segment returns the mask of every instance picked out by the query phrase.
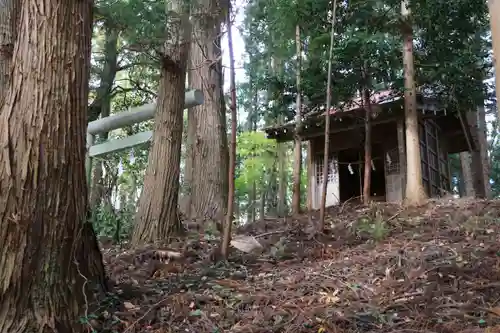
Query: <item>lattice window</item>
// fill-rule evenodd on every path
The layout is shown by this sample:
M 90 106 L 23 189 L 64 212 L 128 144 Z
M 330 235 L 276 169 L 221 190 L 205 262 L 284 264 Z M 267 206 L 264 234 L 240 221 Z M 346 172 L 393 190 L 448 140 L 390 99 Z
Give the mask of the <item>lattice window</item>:
M 316 171 L 316 183 L 319 184 L 323 182 L 324 177 L 323 168 L 323 164 L 322 162 L 323 158 L 317 158 L 315 165 Z
M 329 156 L 328 181 L 329 183 L 336 181 L 338 178 L 338 171 L 336 165 L 336 160 L 334 156 Z M 324 160 L 323 156 L 317 156 L 315 165 L 316 173 L 316 183 L 320 185 L 323 181 L 324 177 L 323 166 Z

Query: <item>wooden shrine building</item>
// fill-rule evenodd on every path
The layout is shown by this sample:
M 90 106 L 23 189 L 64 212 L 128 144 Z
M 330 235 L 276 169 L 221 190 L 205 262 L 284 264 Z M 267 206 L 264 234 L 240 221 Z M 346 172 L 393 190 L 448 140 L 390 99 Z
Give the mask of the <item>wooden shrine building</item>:
M 327 206 L 333 206 L 354 197 L 361 196 L 363 184 L 364 132 L 364 119 L 366 112 L 361 103 L 361 99 L 357 98 L 343 105 L 342 110 L 330 109 L 330 170 L 327 178 L 323 174 L 324 127 L 324 111 L 313 111 L 303 115 L 303 129 L 301 135 L 304 141 L 309 141 L 308 163 L 309 191 L 309 208 L 317 210 L 320 206 L 322 183 L 327 180 Z M 448 154 L 478 149 L 477 139 L 469 124 L 474 113 L 446 109 L 434 99 L 426 98 L 419 94 L 417 98 L 417 106 L 419 113 L 419 134 L 423 184 L 427 194 L 432 198 L 449 192 L 451 186 Z M 389 90 L 373 93 L 371 98 L 372 108 L 372 174 L 371 195 L 376 200 L 392 202 L 401 202 L 404 197 L 406 150 L 405 142 L 404 103 L 403 97 Z M 293 141 L 295 125 L 293 121 L 283 125 L 264 129 L 268 137 L 280 141 Z

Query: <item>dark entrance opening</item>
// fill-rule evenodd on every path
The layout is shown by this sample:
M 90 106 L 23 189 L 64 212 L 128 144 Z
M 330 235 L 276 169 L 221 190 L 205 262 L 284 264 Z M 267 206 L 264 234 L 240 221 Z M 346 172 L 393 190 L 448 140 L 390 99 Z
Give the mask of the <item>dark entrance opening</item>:
M 354 198 L 360 198 L 362 193 L 364 173 L 364 153 L 362 149 L 356 148 L 351 148 L 337 152 L 339 167 L 339 183 L 340 201 L 345 201 Z M 372 149 L 372 155 L 371 182 L 371 197 L 375 200 L 385 200 L 386 191 L 385 190 L 385 178 L 384 165 L 383 150 L 379 145 L 374 145 Z

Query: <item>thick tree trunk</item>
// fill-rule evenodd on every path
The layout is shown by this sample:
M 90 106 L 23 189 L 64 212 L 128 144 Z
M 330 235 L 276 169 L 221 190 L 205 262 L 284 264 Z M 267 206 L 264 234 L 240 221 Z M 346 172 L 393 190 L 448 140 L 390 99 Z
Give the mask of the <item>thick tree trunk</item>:
M 88 88 L 92 26 L 92 1 L 28 0 L 21 2 L 18 33 L 14 49 L 13 75 L 0 116 L 0 144 L 1 150 L 0 177 L 0 307 L 0 333 L 23 332 L 80 332 L 84 329 L 78 320 L 87 305 L 82 290 L 94 280 L 104 281 L 103 265 L 93 230 L 87 221 L 87 195 L 84 165 Z
M 407 160 L 406 165 L 407 171 L 405 201 L 406 205 L 420 205 L 425 201 L 426 197 L 422 182 L 421 158 L 420 153 L 418 123 L 418 115 L 416 99 L 416 90 L 414 76 L 413 41 L 413 35 L 410 16 L 410 11 L 408 7 L 408 0 L 403 0 L 402 5 L 402 16 L 404 21 L 403 34 L 403 54 L 404 76 L 405 88 L 404 92 L 406 136 L 406 156 Z
M 474 197 L 475 195 L 473 178 L 472 177 L 472 171 L 471 166 L 472 160 L 470 152 L 463 152 L 459 154 L 460 158 L 461 172 L 461 179 L 463 182 L 463 186 L 464 196 L 469 197 Z
M 302 109 L 301 70 L 302 66 L 301 47 L 301 32 L 300 27 L 298 24 L 296 27 L 296 40 L 295 38 L 297 60 L 296 77 L 297 94 L 296 101 L 296 119 L 295 142 L 294 158 L 293 177 L 292 209 L 292 212 L 296 214 L 300 213 L 301 189 L 302 158 L 302 142 L 301 138 L 302 124 Z
M 229 155 L 226 124 L 226 110 L 223 95 L 222 53 L 220 45 L 221 37 L 221 22 L 224 17 L 218 1 L 213 0 L 201 0 L 193 5 L 194 18 L 193 30 L 194 34 L 190 59 L 189 86 L 193 88 L 203 90 L 205 97 L 204 104 L 189 111 L 188 126 L 188 141 L 190 145 L 186 158 L 186 186 L 190 195 L 189 202 L 190 208 L 186 209 L 191 218 L 223 220 L 227 212 L 228 190 Z
M 172 233 L 179 231 L 181 226 L 179 218 L 178 201 L 181 149 L 183 122 L 184 98 L 187 58 L 190 48 L 189 38 L 190 34 L 189 23 L 189 11 L 181 0 L 176 0 L 167 4 L 167 12 L 169 16 L 168 30 L 172 37 L 165 42 L 165 48 L 161 65 L 161 76 L 159 86 L 159 92 L 154 122 L 154 133 L 149 155 L 149 160 L 145 175 L 143 189 L 139 201 L 139 209 L 136 215 L 136 222 L 132 238 L 132 245 L 157 241 L 167 241 Z

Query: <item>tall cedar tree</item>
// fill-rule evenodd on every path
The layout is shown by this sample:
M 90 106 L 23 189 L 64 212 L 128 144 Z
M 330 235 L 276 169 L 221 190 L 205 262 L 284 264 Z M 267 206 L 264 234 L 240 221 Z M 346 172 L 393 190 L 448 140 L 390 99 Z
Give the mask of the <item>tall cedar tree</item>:
M 292 210 L 293 213 L 300 213 L 300 200 L 301 196 L 300 192 L 301 188 L 302 155 L 302 142 L 301 138 L 302 124 L 302 100 L 301 77 L 302 62 L 301 39 L 301 30 L 300 25 L 296 24 L 296 35 L 295 39 L 297 60 L 296 73 L 296 85 L 297 89 L 296 104 L 296 128 L 294 136 L 295 142 L 293 176 Z
M 401 11 L 403 23 L 402 27 L 403 43 L 404 87 L 405 126 L 406 128 L 406 165 L 407 171 L 406 184 L 405 203 L 408 205 L 417 205 L 421 204 L 425 201 L 426 197 L 422 182 L 422 174 L 418 125 L 418 117 L 414 68 L 413 49 L 413 30 L 411 20 L 411 15 L 408 2 L 407 0 L 403 0 L 401 6 Z
M 132 244 L 136 245 L 161 240 L 167 240 L 172 232 L 179 231 L 181 226 L 178 211 L 178 201 L 181 149 L 183 122 L 183 112 L 185 105 L 185 85 L 187 61 L 190 49 L 190 36 L 189 9 L 183 0 L 167 1 L 167 34 L 161 58 L 161 73 L 158 98 L 155 115 L 152 145 L 150 149 L 148 165 L 145 174 L 144 187 L 139 200 L 139 209 L 136 216 L 136 223 L 132 238 Z
M 195 0 L 193 4 L 193 34 L 188 73 L 189 87 L 202 90 L 205 96 L 205 100 L 203 104 L 188 110 L 188 143 L 185 168 L 185 184 L 188 194 L 184 204 L 184 213 L 191 218 L 223 220 L 227 212 L 228 174 L 229 157 L 226 124 L 226 109 L 223 93 L 223 79 L 221 37 L 221 24 L 225 18 L 224 13 L 227 5 L 222 6 L 217 0 Z
M 323 172 L 325 176 L 322 186 L 322 192 L 320 210 L 319 230 L 323 230 L 325 226 L 325 216 L 326 204 L 327 186 L 329 167 L 329 154 L 330 120 L 330 112 L 332 101 L 332 64 L 334 44 L 337 1 L 338 0 L 334 0 L 333 3 L 331 24 L 330 39 L 327 76 L 327 91 L 326 102 L 325 123 L 324 138 L 325 136 L 324 149 Z M 310 149 L 308 154 L 312 153 L 312 149 Z M 310 191 L 308 195 L 312 195 L 312 191 Z
M 229 246 L 231 238 L 231 232 L 233 219 L 233 215 L 235 203 L 235 179 L 236 157 L 237 124 L 237 104 L 235 70 L 235 64 L 232 33 L 231 15 L 231 11 L 229 7 L 227 17 L 228 43 L 230 66 L 230 75 L 231 115 L 231 141 L 228 179 L 229 185 L 228 206 L 228 210 L 225 223 L 221 249 L 221 253 L 223 258 L 227 259 L 229 250 Z
M 94 277 L 102 281 L 104 274 L 102 260 L 92 228 L 85 222 L 87 217 L 87 192 L 84 165 L 92 25 L 92 1 L 27 0 L 20 2 L 17 34 L 13 51 L 13 68 L 0 118 L 0 229 L 0 332 L 77 332 L 83 330 L 78 320 L 87 302 L 82 291 Z

